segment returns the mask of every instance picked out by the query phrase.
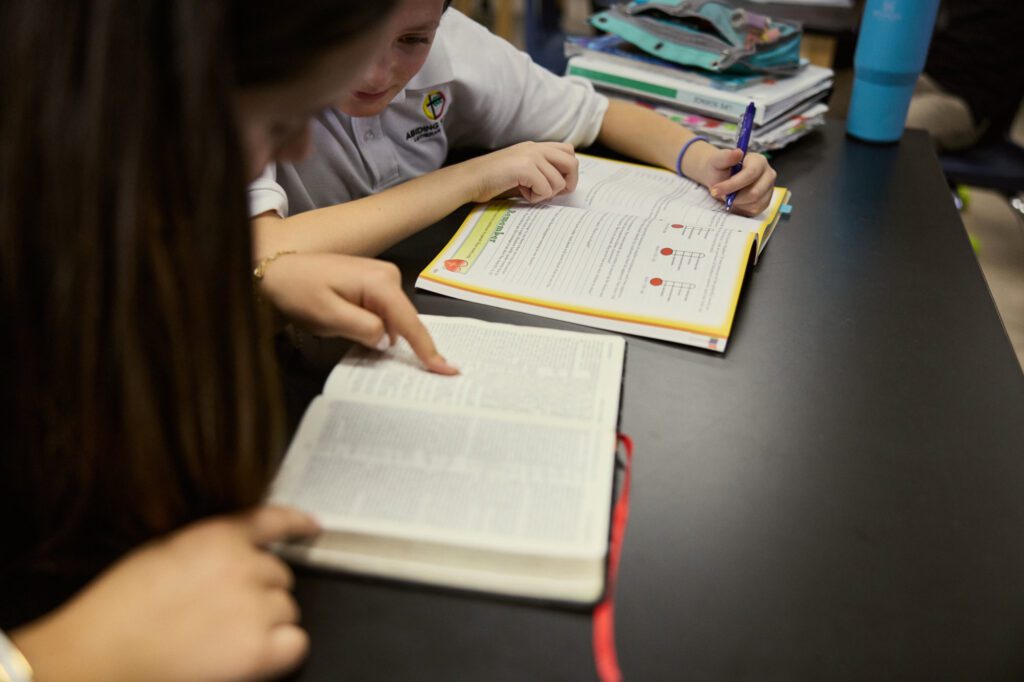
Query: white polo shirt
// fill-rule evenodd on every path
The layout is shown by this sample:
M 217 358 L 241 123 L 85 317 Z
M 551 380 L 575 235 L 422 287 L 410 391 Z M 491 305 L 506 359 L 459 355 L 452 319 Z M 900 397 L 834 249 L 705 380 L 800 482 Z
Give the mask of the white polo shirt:
M 330 108 L 316 118 L 313 125 L 313 154 L 301 163 L 271 165 L 248 189 L 251 216 L 273 209 L 283 216 L 340 203 L 368 195 L 442 167 L 450 149 L 462 147 L 496 149 L 524 141 L 564 141 L 580 148 L 594 143 L 609 102 L 584 79 L 557 76 L 534 63 L 529 56 L 454 9 L 446 10 L 424 66 L 379 116 L 354 118 Z

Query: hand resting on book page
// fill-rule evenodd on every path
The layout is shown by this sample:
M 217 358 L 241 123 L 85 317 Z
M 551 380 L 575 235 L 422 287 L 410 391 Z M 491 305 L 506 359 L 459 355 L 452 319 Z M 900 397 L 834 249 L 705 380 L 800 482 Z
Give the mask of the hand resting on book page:
M 520 196 L 530 202 L 535 203 L 574 191 L 578 180 L 578 164 L 572 144 L 557 142 L 523 142 L 500 150 L 468 160 L 458 165 L 468 173 L 473 185 L 470 201 L 480 203 L 488 201 L 499 196 Z
M 129 553 L 52 614 L 10 633 L 41 680 L 166 680 L 221 681 L 263 679 L 280 675 L 299 663 L 309 648 L 308 635 L 298 626 L 299 610 L 290 594 L 293 578 L 288 566 L 263 548 L 272 542 L 315 535 L 320 529 L 310 516 L 286 507 L 263 507 L 250 512 L 207 519 L 150 542 Z
M 439 374 L 452 375 L 459 372 L 439 354 L 429 333 L 420 320 L 414 307 L 402 289 L 399 270 L 392 263 L 367 258 L 326 253 L 320 254 L 289 254 L 277 259 L 266 270 L 260 283 L 260 294 L 269 300 L 286 316 L 320 336 L 339 336 L 356 341 L 370 348 L 385 349 L 399 337 L 405 338 L 426 368 Z
M 303 212 L 283 218 L 273 209 L 253 218 L 254 259 L 258 260 L 283 251 L 296 251 L 304 253 L 336 253 L 367 256 L 378 254 L 407 237 L 435 223 L 467 203 L 485 202 L 496 197 L 522 197 L 532 203 L 541 202 L 574 190 L 578 180 L 578 160 L 571 145 L 557 142 L 525 142 L 429 172 L 374 194 L 351 201 Z

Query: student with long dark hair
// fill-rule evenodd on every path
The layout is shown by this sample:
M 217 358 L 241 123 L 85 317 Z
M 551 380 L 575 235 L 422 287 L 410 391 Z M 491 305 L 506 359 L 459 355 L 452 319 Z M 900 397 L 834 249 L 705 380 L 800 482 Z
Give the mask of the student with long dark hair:
M 247 679 L 278 674 L 301 660 L 309 642 L 299 626 L 288 567 L 262 548 L 278 539 L 317 532 L 315 522 L 293 509 L 259 507 L 284 441 L 265 305 L 255 301 L 244 185 L 272 159 L 297 159 L 308 145 L 308 118 L 340 95 L 381 44 L 391 1 L 311 0 L 284 5 L 268 0 L 96 0 L 92 2 L 8 0 L 0 6 L 0 308 L 0 364 L 4 446 L 0 458 L 0 629 L 0 666 L 10 676 L 25 678 L 18 648 L 42 680 Z M 261 265 L 261 296 L 288 309 L 288 295 L 311 271 L 330 269 L 337 284 L 325 298 L 323 325 L 369 343 L 385 334 L 406 336 L 429 362 L 437 353 L 400 288 L 394 267 L 363 259 L 292 254 Z

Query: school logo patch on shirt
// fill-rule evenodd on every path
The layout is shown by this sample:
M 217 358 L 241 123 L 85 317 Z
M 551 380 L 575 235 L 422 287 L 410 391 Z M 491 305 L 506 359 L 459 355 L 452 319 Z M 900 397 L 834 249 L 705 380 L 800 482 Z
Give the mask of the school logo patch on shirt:
M 445 112 L 447 102 L 445 94 L 439 90 L 434 90 L 427 93 L 424 97 L 422 105 L 422 110 L 427 119 L 431 121 L 436 121 L 442 118 Z

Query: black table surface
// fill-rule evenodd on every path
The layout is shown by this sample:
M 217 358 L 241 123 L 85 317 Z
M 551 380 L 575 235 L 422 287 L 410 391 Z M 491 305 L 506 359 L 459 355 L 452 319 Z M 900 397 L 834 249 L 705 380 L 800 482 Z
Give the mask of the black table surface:
M 618 653 L 625 677 L 636 680 L 992 680 L 1024 678 L 1024 379 L 925 134 L 910 130 L 897 146 L 871 146 L 845 138 L 841 122 L 833 122 L 775 157 L 780 183 L 792 189 L 794 213 L 780 224 L 746 288 L 725 355 L 629 336 L 621 426 L 636 442 L 631 515 L 622 558 L 616 603 Z M 312 652 L 298 680 L 369 679 L 593 679 L 590 614 L 299 569 L 296 592 L 312 639 Z M 422 312 L 566 328 L 570 325 L 419 292 L 413 298 Z M 401 266 L 409 284 L 456 228 L 463 211 L 386 254 Z

